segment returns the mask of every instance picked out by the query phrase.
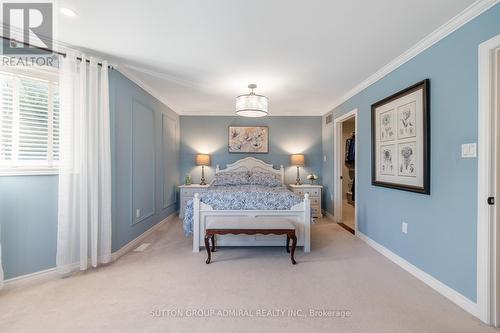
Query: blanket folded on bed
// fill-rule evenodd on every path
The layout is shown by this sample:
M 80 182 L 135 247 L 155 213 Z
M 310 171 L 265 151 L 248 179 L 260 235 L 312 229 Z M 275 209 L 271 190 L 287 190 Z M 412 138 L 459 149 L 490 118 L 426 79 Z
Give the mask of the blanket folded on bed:
M 293 206 L 299 203 L 303 200 L 300 196 L 290 191 L 284 186 L 278 186 L 274 187 L 255 185 L 242 185 L 240 186 L 212 186 L 204 193 L 200 195 L 200 201 L 210 206 L 215 210 L 288 210 Z M 185 209 L 183 225 L 186 236 L 192 233 L 193 217 L 193 200 L 189 200 Z

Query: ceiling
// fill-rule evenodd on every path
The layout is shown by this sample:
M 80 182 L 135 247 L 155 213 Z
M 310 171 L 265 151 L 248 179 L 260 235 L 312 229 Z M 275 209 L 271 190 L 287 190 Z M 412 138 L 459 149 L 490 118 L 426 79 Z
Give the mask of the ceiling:
M 104 56 L 118 64 L 149 86 L 169 106 L 179 114 L 234 115 L 235 96 L 248 92 L 247 85 L 255 82 L 258 86 L 256 93 L 268 95 L 270 115 L 321 115 L 329 111 L 341 96 L 471 4 L 474 0 L 343 0 L 304 1 L 292 0 L 256 0 L 252 1 L 230 0 L 158 0 L 138 1 L 108 0 L 60 0 L 59 5 L 74 10 L 78 15 L 74 17 L 58 16 L 58 40 Z

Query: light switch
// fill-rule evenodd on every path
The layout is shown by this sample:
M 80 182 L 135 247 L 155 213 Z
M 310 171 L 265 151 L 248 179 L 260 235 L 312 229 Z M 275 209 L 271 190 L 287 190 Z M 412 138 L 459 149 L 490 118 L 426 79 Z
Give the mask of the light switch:
M 475 143 L 470 143 L 468 144 L 462 144 L 461 149 L 461 154 L 462 158 L 473 158 L 477 157 L 477 144 Z
M 477 147 L 476 143 L 470 143 L 469 146 L 469 156 L 472 157 L 477 157 Z
M 461 156 L 462 158 L 467 156 L 468 152 L 468 144 L 462 144 L 461 147 Z

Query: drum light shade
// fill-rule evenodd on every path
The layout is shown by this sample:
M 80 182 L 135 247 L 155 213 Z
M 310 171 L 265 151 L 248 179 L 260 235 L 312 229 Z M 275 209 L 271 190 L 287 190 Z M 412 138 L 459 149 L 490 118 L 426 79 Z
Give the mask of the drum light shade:
M 201 166 L 209 166 L 210 164 L 210 155 L 204 154 L 197 154 L 195 159 L 196 165 Z
M 305 156 L 302 154 L 292 154 L 294 155 L 290 155 L 290 159 L 292 167 L 293 166 L 304 166 L 305 164 Z
M 247 117 L 263 117 L 268 115 L 268 98 L 265 96 L 255 94 L 253 91 L 257 86 L 254 84 L 250 84 L 248 87 L 252 90 L 249 94 L 241 95 L 236 98 L 236 115 Z

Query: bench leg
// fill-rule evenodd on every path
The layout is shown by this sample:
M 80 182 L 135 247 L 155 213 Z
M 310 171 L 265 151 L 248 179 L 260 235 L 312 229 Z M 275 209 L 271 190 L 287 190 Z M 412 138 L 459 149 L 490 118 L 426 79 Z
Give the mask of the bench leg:
M 290 253 L 289 245 L 290 241 L 290 237 L 287 233 L 286 244 L 286 249 L 287 253 Z
M 296 265 L 296 262 L 294 258 L 294 255 L 296 247 L 297 242 L 297 238 L 295 234 L 291 235 L 292 241 L 291 258 L 292 264 Z
M 210 236 L 209 235 L 205 235 L 204 242 L 205 242 L 205 246 L 208 256 L 207 261 L 206 259 L 206 264 L 209 264 L 211 261 L 211 253 L 209 243 Z
M 212 252 L 215 252 L 216 251 L 215 236 L 215 235 L 216 234 L 212 235 L 211 239 L 212 245 Z

